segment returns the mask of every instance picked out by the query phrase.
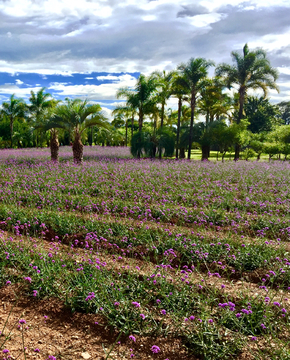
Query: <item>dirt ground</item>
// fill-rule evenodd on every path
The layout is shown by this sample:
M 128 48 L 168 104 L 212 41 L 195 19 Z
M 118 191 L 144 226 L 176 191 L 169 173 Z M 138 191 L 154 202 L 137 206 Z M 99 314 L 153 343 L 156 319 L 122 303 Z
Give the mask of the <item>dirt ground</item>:
M 146 338 L 136 335 L 136 342 L 123 337 L 119 338 L 116 344 L 117 334 L 111 333 L 106 324 L 105 319 L 98 315 L 75 313 L 74 314 L 56 299 L 42 300 L 37 300 L 33 298 L 23 297 L 16 299 L 17 286 L 6 286 L 0 289 L 0 326 L 1 332 L 0 345 L 4 343 L 5 337 L 9 338 L 5 343 L 4 348 L 9 350 L 6 356 L 1 354 L 0 359 L 10 356 L 10 360 L 25 359 L 23 351 L 23 338 L 24 343 L 26 359 L 35 359 L 44 360 L 53 355 L 58 360 L 90 359 L 95 360 L 104 360 L 112 347 L 115 346 L 107 359 L 156 359 L 183 360 L 196 359 L 187 355 L 179 339 Z M 162 350 L 157 354 L 153 354 L 150 348 L 155 344 Z M 19 319 L 25 319 L 26 324 L 19 326 Z

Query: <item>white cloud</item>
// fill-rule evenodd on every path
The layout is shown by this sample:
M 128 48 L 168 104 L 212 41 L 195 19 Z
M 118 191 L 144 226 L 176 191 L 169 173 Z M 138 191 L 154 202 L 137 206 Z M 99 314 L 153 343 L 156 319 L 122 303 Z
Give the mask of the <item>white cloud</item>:
M 30 91 L 38 92 L 41 88 L 41 86 L 32 87 L 26 88 L 20 88 L 16 85 L 12 84 L 3 84 L 5 85 L 0 85 L 0 94 L 10 94 L 8 95 L 16 94 L 17 97 L 21 97 L 28 98 L 30 95 Z
M 112 80 L 119 81 L 119 77 L 117 76 L 109 75 L 105 75 L 107 76 L 97 76 L 96 79 L 100 81 L 108 80 Z
M 116 98 L 116 94 L 117 90 L 121 87 L 130 86 L 130 87 L 134 86 L 136 82 L 136 78 L 128 74 L 124 74 L 117 77 L 118 81 L 114 81 L 113 83 L 96 85 L 92 84 L 74 85 L 69 85 L 65 83 L 54 83 L 50 85 L 49 90 L 57 91 L 60 95 L 73 96 L 91 99 L 104 100 L 112 99 L 112 100 Z
M 24 82 L 19 79 L 16 79 L 15 82 L 17 85 L 20 85 L 24 83 Z

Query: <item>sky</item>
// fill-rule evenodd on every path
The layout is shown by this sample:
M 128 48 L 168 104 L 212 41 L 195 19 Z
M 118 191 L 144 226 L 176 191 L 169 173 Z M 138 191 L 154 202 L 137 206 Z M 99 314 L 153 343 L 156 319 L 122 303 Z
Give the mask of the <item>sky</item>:
M 0 0 L 0 102 L 5 101 L 13 94 L 28 101 L 31 90 L 37 91 L 44 86 L 53 97 L 60 99 L 77 97 L 100 103 L 108 115 L 121 100 L 116 100 L 116 91 L 121 87 L 134 85 L 140 73 L 148 75 L 155 70 L 173 70 L 182 62 L 186 62 L 192 57 L 202 57 L 212 60 L 217 64 L 223 62 L 232 63 L 231 51 L 241 51 L 246 42 L 252 50 L 258 47 L 266 50 L 272 66 L 277 68 L 280 74 L 278 82 L 280 93 L 271 90 L 270 97 L 273 103 L 290 100 L 290 0 L 255 0 L 251 1 L 229 0 L 121 0 Z M 176 107 L 175 100 L 170 100 L 168 106 Z

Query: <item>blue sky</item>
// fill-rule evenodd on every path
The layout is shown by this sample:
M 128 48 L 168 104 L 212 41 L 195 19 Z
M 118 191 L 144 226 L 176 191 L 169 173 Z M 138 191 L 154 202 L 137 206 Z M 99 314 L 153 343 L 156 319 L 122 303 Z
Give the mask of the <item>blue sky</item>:
M 290 100 L 290 7 L 289 0 L 255 0 L 251 1 L 229 0 L 122 0 L 84 0 L 80 1 L 68 0 L 0 0 L 0 101 L 7 100 L 11 93 L 28 100 L 31 90 L 37 91 L 44 86 L 57 99 L 80 97 L 99 102 L 108 112 L 118 103 L 115 94 L 119 87 L 134 85 L 139 73 L 148 74 L 154 70 L 170 70 L 192 57 L 203 57 L 214 60 L 216 64 L 223 62 L 231 63 L 231 50 L 241 50 L 246 41 L 253 48 L 261 47 L 267 51 L 272 66 L 277 67 L 280 73 L 279 82 L 280 94 L 270 91 L 271 102 Z M 168 106 L 175 107 L 175 100 L 170 100 Z
M 0 101 L 6 101 L 13 93 L 29 102 L 30 90 L 37 92 L 41 87 L 45 87 L 47 92 L 51 94 L 55 99 L 63 100 L 67 97 L 72 98 L 77 97 L 99 103 L 109 116 L 111 111 L 115 106 L 124 101 L 115 98 L 116 92 L 120 87 L 127 86 L 134 86 L 139 73 L 134 73 L 130 74 L 126 73 L 99 73 L 93 72 L 89 73 L 55 74 L 49 74 L 18 72 L 19 73 L 0 72 Z

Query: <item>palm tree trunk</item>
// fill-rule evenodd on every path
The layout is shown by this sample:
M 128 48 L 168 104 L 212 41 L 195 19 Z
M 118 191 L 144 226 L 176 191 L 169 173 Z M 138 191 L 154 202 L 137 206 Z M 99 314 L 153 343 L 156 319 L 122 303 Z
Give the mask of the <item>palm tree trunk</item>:
M 141 155 L 141 135 L 143 123 L 143 113 L 142 109 L 139 109 L 139 148 L 137 152 L 137 158 L 140 159 Z
M 10 120 L 10 134 L 11 148 L 13 148 L 13 118 L 11 115 Z
M 56 162 L 60 161 L 59 160 L 59 142 L 57 137 L 57 133 L 55 129 L 52 129 L 51 134 L 50 146 L 51 152 L 51 161 Z
M 164 109 L 165 105 L 166 104 L 162 103 L 161 114 L 161 120 L 160 129 L 164 128 L 163 127 L 164 119 Z M 162 155 L 162 149 L 159 145 L 159 158 L 161 161 Z
M 91 131 L 89 145 L 92 146 L 93 140 L 93 126 L 91 127 Z
M 139 109 L 139 132 L 143 131 L 142 130 L 143 122 L 143 113 L 142 109 Z
M 196 100 L 196 95 L 195 90 L 193 90 L 191 96 L 191 115 L 190 128 L 189 141 L 188 156 L 188 160 L 190 160 L 191 156 L 192 141 L 193 137 L 193 128 L 194 116 Z
M 204 160 L 208 160 L 210 152 L 210 147 L 207 145 L 203 145 L 202 148 L 202 160 L 201 158 L 202 162 Z
M 164 121 L 164 111 L 165 105 L 166 104 L 162 103 L 161 112 L 161 121 L 160 128 L 162 129 Z
M 181 96 L 178 101 L 178 118 L 177 127 L 176 144 L 176 159 L 178 159 L 179 141 L 180 130 L 181 114 L 182 105 L 182 101 Z
M 74 142 L 72 146 L 74 163 L 77 164 L 82 164 L 83 160 L 83 145 L 81 141 L 80 134 L 79 132 L 76 132 Z
M 131 140 L 133 138 L 133 134 L 134 120 L 134 115 L 133 113 L 131 120 Z
M 181 149 L 180 147 L 179 157 L 180 159 L 184 159 L 185 157 L 185 149 L 183 146 Z
M 243 116 L 243 110 L 245 98 L 245 87 L 243 86 L 241 86 L 239 90 L 239 109 L 237 121 L 237 124 L 240 124 L 240 122 Z M 236 161 L 239 159 L 240 155 L 240 146 L 239 144 L 235 144 L 235 152 L 234 161 Z
M 126 120 L 125 125 L 125 145 L 127 148 L 127 144 L 128 132 L 128 120 Z

